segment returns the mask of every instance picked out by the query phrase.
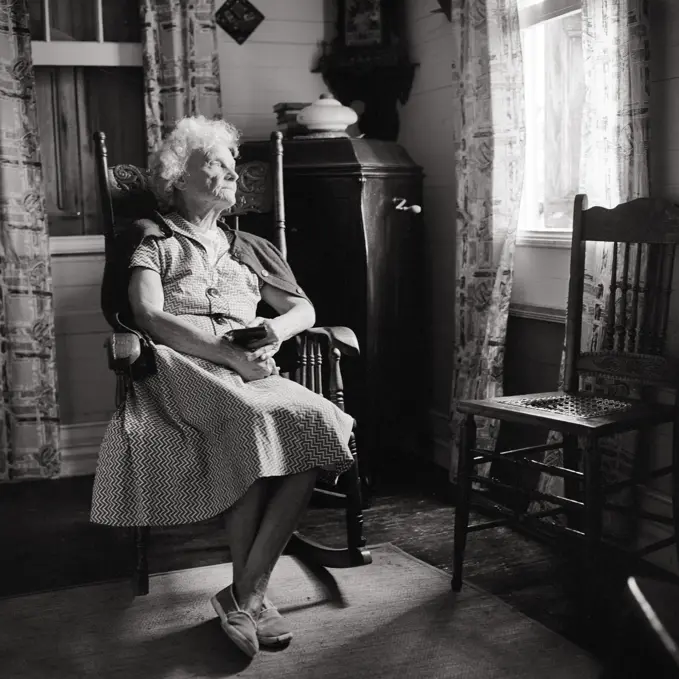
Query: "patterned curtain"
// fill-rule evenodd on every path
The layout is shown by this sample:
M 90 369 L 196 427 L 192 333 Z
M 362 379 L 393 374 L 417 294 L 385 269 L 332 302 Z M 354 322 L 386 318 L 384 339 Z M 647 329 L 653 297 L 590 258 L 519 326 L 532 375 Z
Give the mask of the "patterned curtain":
M 170 131 L 176 121 L 187 115 L 202 114 L 209 118 L 219 117 L 221 113 L 221 101 L 216 26 L 214 19 L 214 0 L 195 0 L 189 3 L 184 0 L 141 0 L 143 34 L 142 35 L 145 78 L 145 103 L 147 130 L 147 146 L 149 154 L 155 150 L 166 133 Z
M 451 478 L 456 476 L 459 445 L 460 420 L 456 410 L 457 401 L 464 398 L 485 398 L 502 395 L 504 354 L 509 305 L 512 287 L 514 254 L 524 171 L 525 139 L 523 71 L 517 0 L 452 0 L 452 24 L 456 51 L 453 66 L 454 89 L 459 103 L 456 107 L 457 253 L 457 272 L 455 358 L 450 414 L 453 439 Z M 493 450 L 499 429 L 496 421 L 479 421 L 478 446 Z
M 50 260 L 37 127 L 29 21 L 26 0 L 0 0 L 0 40 L 4 46 L 0 53 L 0 118 L 3 122 L 0 143 L 0 481 L 55 477 L 60 473 L 59 431 L 53 302 Z
M 648 0 L 583 0 L 583 51 L 586 93 L 582 132 L 582 152 L 580 165 L 581 191 L 587 194 L 589 206 L 599 205 L 610 208 L 622 202 L 649 195 L 649 117 L 650 61 Z M 608 297 L 613 261 L 611 244 L 590 243 L 587 249 L 583 312 L 582 351 L 602 350 L 606 327 L 617 322 L 615 318 L 608 318 Z M 630 477 L 637 435 L 631 433 L 602 441 L 604 479 L 610 481 Z M 629 386 L 600 378 L 586 378 L 581 381 L 581 389 L 603 394 L 629 395 Z M 540 480 L 539 491 L 563 493 L 563 480 L 543 475 Z M 624 537 L 622 524 L 605 513 L 605 526 L 619 537 Z M 547 454 L 546 463 L 562 464 L 562 450 Z M 629 276 L 630 292 L 633 284 L 636 258 L 632 255 Z M 640 277 L 643 286 L 649 261 L 643 259 Z M 616 302 L 616 316 L 629 301 L 620 297 Z M 621 254 L 618 259 L 620 269 L 624 258 Z M 553 433 L 550 440 L 560 440 Z M 622 272 L 618 271 L 618 280 L 622 280 Z

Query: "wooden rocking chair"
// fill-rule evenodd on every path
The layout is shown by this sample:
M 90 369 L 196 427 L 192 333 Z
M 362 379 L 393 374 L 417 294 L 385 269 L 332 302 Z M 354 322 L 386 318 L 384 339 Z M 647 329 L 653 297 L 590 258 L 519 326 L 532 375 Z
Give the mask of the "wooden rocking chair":
M 97 132 L 94 136 L 105 240 L 106 263 L 102 291 L 102 307 L 109 308 L 107 280 L 122 273 L 118 270 L 116 239 L 128 221 L 136 218 L 155 207 L 155 199 L 148 187 L 146 170 L 130 165 L 108 166 L 105 132 Z M 288 544 L 286 552 L 316 566 L 340 568 L 359 566 L 371 563 L 372 558 L 363 535 L 362 499 L 355 437 L 353 433 L 349 444 L 354 460 L 353 466 L 339 478 L 336 486 L 318 484 L 313 493 L 324 505 L 344 508 L 346 512 L 347 544 L 345 548 L 326 547 L 305 538 L 296 532 Z M 311 329 L 296 337 L 296 361 L 282 373 L 313 391 L 327 397 L 344 411 L 343 385 L 340 363 L 341 356 L 357 356 L 359 352 L 357 339 L 353 331 L 345 327 L 320 327 Z M 232 212 L 233 227 L 238 228 L 239 215 L 250 213 L 264 214 L 273 213 L 274 223 L 272 242 L 287 257 L 283 184 L 283 148 L 281 132 L 274 132 L 271 137 L 271 157 L 269 162 L 252 161 L 239 166 L 237 203 Z M 109 365 L 116 375 L 116 406 L 123 403 L 133 376 L 133 367 L 142 354 L 139 337 L 129 331 L 130 319 L 126 318 L 124 325 L 119 313 L 104 312 L 114 332 L 107 343 Z M 148 548 L 150 527 L 139 526 L 132 529 L 135 554 L 133 584 L 135 594 L 142 595 L 149 592 Z

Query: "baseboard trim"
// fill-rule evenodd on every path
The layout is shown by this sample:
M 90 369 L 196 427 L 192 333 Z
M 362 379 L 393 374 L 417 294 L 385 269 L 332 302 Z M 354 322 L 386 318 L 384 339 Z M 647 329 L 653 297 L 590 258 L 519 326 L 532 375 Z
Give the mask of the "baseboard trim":
M 511 303 L 509 311 L 510 316 L 555 323 L 565 324 L 566 320 L 566 313 L 565 309 L 533 305 L 529 304 Z
M 100 445 L 108 422 L 100 421 L 97 422 L 61 425 L 60 430 L 62 463 L 61 470 L 61 477 L 83 476 L 94 474 L 96 467 Z

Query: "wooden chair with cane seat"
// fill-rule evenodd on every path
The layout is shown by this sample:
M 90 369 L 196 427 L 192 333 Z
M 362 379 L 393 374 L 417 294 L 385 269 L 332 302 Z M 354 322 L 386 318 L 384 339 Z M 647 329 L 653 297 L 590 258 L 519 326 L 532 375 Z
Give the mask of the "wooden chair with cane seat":
M 130 222 L 156 207 L 155 199 L 148 186 L 147 170 L 130 165 L 108 166 L 105 132 L 96 132 L 94 139 L 104 227 L 106 260 L 102 296 L 108 295 L 110 278 L 124 274 L 118 268 L 116 241 Z M 347 546 L 343 548 L 330 548 L 311 541 L 295 532 L 286 550 L 315 565 L 341 568 L 368 564 L 372 560 L 363 535 L 362 499 L 355 438 L 353 433 L 349 445 L 355 461 L 351 469 L 340 476 L 336 485 L 319 483 L 313 494 L 325 505 L 344 508 L 346 513 Z M 294 338 L 295 360 L 282 368 L 282 373 L 313 391 L 328 398 L 340 408 L 345 409 L 340 361 L 342 356 L 357 356 L 359 351 L 355 334 L 347 327 L 317 327 Z M 271 138 L 271 155 L 269 159 L 250 161 L 238 166 L 237 203 L 232 212 L 232 225 L 237 229 L 240 216 L 252 213 L 273 216 L 272 242 L 286 258 L 285 219 L 283 185 L 283 152 L 282 135 L 276 131 Z M 117 374 L 116 405 L 122 404 L 133 377 L 136 361 L 140 360 L 140 337 L 134 330 L 132 319 L 122 317 L 120 312 L 105 314 L 114 332 L 107 343 L 109 366 Z M 137 594 L 147 594 L 149 585 L 148 543 L 151 529 L 139 526 L 131 530 L 136 551 L 133 580 L 134 589 Z
M 536 528 L 545 527 L 545 518 L 566 514 L 565 524 L 549 522 L 550 531 L 571 536 L 586 547 L 586 556 L 596 575 L 596 557 L 601 546 L 610 542 L 602 537 L 602 516 L 605 509 L 629 520 L 633 529 L 641 518 L 674 528 L 674 535 L 628 552 L 639 558 L 676 542 L 679 502 L 677 487 L 679 472 L 674 477 L 673 517 L 639 509 L 639 491 L 646 482 L 679 471 L 679 444 L 676 430 L 679 365 L 664 354 L 675 251 L 679 238 L 679 206 L 660 199 L 641 198 L 610 209 L 587 206 L 584 194 L 575 198 L 565 349 L 564 391 L 461 401 L 456 407 L 464 416 L 458 473 L 459 487 L 454 536 L 453 590 L 461 589 L 465 546 L 469 532 L 520 522 Z M 612 268 L 606 312 L 608 320 L 602 350 L 582 351 L 581 346 L 586 243 L 593 241 L 611 243 Z M 476 416 L 535 426 L 562 433 L 563 441 L 499 452 L 476 448 Z M 477 465 L 495 461 L 564 478 L 565 494 L 544 493 L 515 486 L 476 473 Z M 638 431 L 636 449 L 629 478 L 608 482 L 603 479 L 601 438 L 628 431 Z M 489 503 L 481 499 L 480 488 L 491 494 L 493 487 L 523 495 L 526 504 L 521 512 L 495 504 L 499 518 L 469 526 L 470 508 L 473 500 L 488 510 Z M 669 422 L 674 430 L 671 464 L 650 470 L 650 428 Z M 580 376 L 601 376 L 634 388 L 625 397 L 602 395 L 580 388 Z M 548 465 L 536 458 L 547 450 L 563 449 L 563 466 Z M 633 494 L 630 505 L 612 502 L 609 495 L 623 491 Z M 674 397 L 673 404 L 658 402 L 658 389 L 670 390 Z M 642 262 L 648 262 L 646 280 L 641 276 Z M 530 501 L 545 501 L 550 507 L 545 509 Z

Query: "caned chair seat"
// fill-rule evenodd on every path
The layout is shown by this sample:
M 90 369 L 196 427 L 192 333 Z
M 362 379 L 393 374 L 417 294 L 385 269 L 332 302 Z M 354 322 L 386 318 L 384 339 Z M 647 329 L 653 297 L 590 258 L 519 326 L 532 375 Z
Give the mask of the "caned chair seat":
M 673 420 L 675 412 L 673 406 L 647 403 L 636 400 L 598 396 L 590 393 L 569 394 L 562 392 L 546 392 L 527 395 L 506 396 L 480 400 L 467 400 L 459 402 L 458 407 L 459 412 L 539 426 L 566 433 L 578 435 L 594 434 L 598 436 L 603 436 L 617 432 L 635 429 L 641 425 L 657 424 Z

